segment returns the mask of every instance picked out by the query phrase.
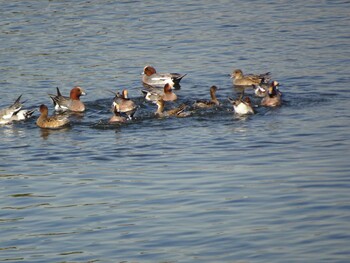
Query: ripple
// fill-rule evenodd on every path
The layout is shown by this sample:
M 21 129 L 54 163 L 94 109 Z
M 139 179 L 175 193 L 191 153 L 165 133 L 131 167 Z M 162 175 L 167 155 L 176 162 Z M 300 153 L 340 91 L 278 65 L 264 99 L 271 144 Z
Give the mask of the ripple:
M 302 2 L 264 3 L 238 2 L 225 1 L 188 3 L 136 1 L 101 2 L 98 6 L 80 2 L 34 2 L 30 4 L 10 1 L 2 3 L 0 82 L 2 86 L 1 108 L 5 107 L 14 95 L 24 93 L 26 108 L 36 108 L 44 102 L 54 112 L 48 95 L 58 86 L 66 93 L 73 85 L 82 85 L 89 95 L 81 98 L 88 110 L 82 114 L 71 114 L 71 128 L 57 131 L 40 130 L 35 123 L 38 113 L 30 120 L 0 127 L 0 185 L 2 201 L 0 207 L 1 261 L 24 262 L 318 262 L 346 262 L 349 257 L 349 179 L 349 122 L 347 106 L 348 61 L 348 3 Z M 226 98 L 239 96 L 241 90 L 234 88 L 229 75 L 235 67 L 249 73 L 271 71 L 273 78 L 280 82 L 284 105 L 274 109 L 256 106 L 257 114 L 238 118 Z M 140 71 L 148 63 L 163 72 L 175 71 L 189 74 L 182 80 L 181 89 L 175 90 L 179 100 L 166 105 L 170 108 L 186 102 L 192 114 L 186 118 L 155 118 L 156 105 L 143 101 Z M 124 124 L 108 124 L 113 94 L 107 90 L 119 91 L 125 88 L 130 91 L 130 96 L 139 106 L 135 119 Z M 209 98 L 208 88 L 217 84 L 221 107 L 205 110 L 191 109 L 194 100 Z M 254 104 L 259 105 L 260 99 L 254 97 L 252 89 L 246 89 Z

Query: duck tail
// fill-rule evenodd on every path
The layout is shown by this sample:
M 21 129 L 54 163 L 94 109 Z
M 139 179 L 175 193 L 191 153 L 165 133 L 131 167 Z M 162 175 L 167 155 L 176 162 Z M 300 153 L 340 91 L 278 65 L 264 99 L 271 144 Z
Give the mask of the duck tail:
M 179 114 L 186 110 L 187 106 L 186 104 L 182 104 L 178 107 L 176 115 L 177 114 Z
M 54 105 L 55 106 L 59 104 L 59 95 L 49 94 L 48 95 L 52 101 Z
M 15 111 L 13 112 L 17 112 L 21 109 L 22 105 L 22 102 L 21 104 L 20 100 L 22 96 L 22 94 L 21 94 L 10 107 L 11 108 Z
M 33 110 L 29 110 L 24 114 L 25 118 L 26 119 L 30 118 L 35 111 L 35 109 L 31 109 Z
M 22 93 L 15 101 L 13 105 L 20 103 L 20 100 L 22 96 Z
M 229 97 L 228 96 L 228 101 L 232 103 L 235 101 L 233 98 Z
M 147 95 L 149 91 L 145 90 L 141 90 L 142 93 L 144 93 L 142 94 L 146 96 Z
M 188 74 L 185 74 L 181 75 L 175 78 L 176 81 L 180 81 L 181 79 L 187 75 Z
M 261 82 L 264 83 L 268 83 L 271 79 L 271 74 L 270 72 L 266 72 L 266 73 L 260 75 L 259 77 L 261 78 Z
M 57 96 L 62 96 L 60 91 L 58 87 L 56 87 L 57 92 Z
M 48 95 L 52 101 L 55 107 L 58 103 L 59 99 L 59 97 L 63 96 L 62 95 L 58 87 L 56 87 L 57 93 L 57 95 L 52 94 L 48 94 Z

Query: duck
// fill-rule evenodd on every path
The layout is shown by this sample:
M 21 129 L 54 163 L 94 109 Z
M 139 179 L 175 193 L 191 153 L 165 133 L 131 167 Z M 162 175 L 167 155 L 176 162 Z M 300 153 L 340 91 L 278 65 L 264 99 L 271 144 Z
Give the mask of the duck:
M 257 85 L 259 85 L 263 83 L 268 83 L 268 82 L 270 79 L 270 72 L 265 73 L 257 75 L 253 74 L 250 74 L 244 75 L 242 70 L 240 69 L 235 69 L 231 75 L 231 77 L 233 80 L 233 85 L 238 86 L 250 86 L 254 84 Z
M 163 90 L 162 90 L 158 88 L 152 88 L 148 90 L 142 90 L 142 92 L 145 96 L 145 98 L 146 100 L 155 102 L 160 94 L 161 97 L 162 95 L 163 100 L 166 101 L 173 101 L 177 100 L 177 96 L 173 91 L 172 93 L 172 88 L 170 84 L 168 83 L 166 83 L 163 88 Z
M 109 119 L 108 123 L 112 124 L 115 123 L 124 123 L 128 120 L 124 117 L 120 115 L 122 114 L 116 110 L 114 110 L 113 113 L 114 113 L 112 117 Z
M 169 83 L 171 86 L 176 88 L 180 87 L 180 80 L 188 74 L 170 73 L 157 73 L 155 68 L 150 65 L 148 65 L 144 67 L 142 77 L 142 81 L 144 85 L 154 87 L 158 87 L 162 88 L 165 84 Z
M 6 108 L 0 110 L 0 124 L 8 124 L 14 121 L 19 121 L 28 119 L 31 117 L 35 110 L 22 110 L 22 104 L 20 100 L 22 96 L 21 94 L 15 101 L 13 104 Z
M 172 116 L 181 117 L 186 117 L 190 115 L 190 113 L 189 112 L 185 112 L 185 110 L 187 107 L 187 105 L 183 104 L 178 107 L 165 111 L 164 112 L 165 103 L 163 99 L 159 96 L 156 102 L 156 104 L 158 107 L 155 113 L 155 117 L 156 116 L 159 118 Z
M 10 119 L 11 123 L 13 121 L 19 121 L 26 120 L 32 117 L 32 116 L 35 111 L 35 109 L 31 109 L 33 110 L 21 110 L 14 114 Z
M 253 84 L 252 86 L 254 90 L 255 95 L 258 97 L 265 97 L 267 95 L 268 91 L 268 86 L 264 86 L 258 85 Z M 279 92 L 281 96 L 282 94 L 278 88 L 278 87 L 280 84 L 276 81 L 272 81 L 270 85 L 274 85 L 276 88 L 278 93 Z
M 85 90 L 78 86 L 76 86 L 71 89 L 69 97 L 63 96 L 62 95 L 58 87 L 56 88 L 57 90 L 57 95 L 49 94 L 50 97 L 53 102 L 55 110 L 59 112 L 69 111 L 74 112 L 83 112 L 85 111 L 85 107 L 84 103 L 80 100 L 80 96 L 85 96 L 86 94 Z
M 267 88 L 262 87 L 261 85 L 257 85 L 253 84 L 252 86 L 254 90 L 255 95 L 258 97 L 265 97 L 267 93 Z
M 282 94 L 278 89 L 279 84 L 277 81 L 273 81 L 268 89 L 268 91 L 264 98 L 261 100 L 261 104 L 262 106 L 271 107 L 276 107 L 281 105 L 282 103 Z
M 249 97 L 245 97 L 243 100 L 243 93 L 239 98 L 235 100 L 236 99 L 229 98 L 229 100 L 232 104 L 235 112 L 236 114 L 241 115 L 254 114 L 255 112 L 252 106 L 251 101 Z
M 118 91 L 113 100 L 112 107 L 112 111 L 115 112 L 123 113 L 127 115 L 128 119 L 132 119 L 132 118 L 135 113 L 137 109 L 137 107 L 135 103 L 129 98 L 128 97 L 128 91 L 127 89 L 123 89 L 121 95 Z
M 200 108 L 210 108 L 215 106 L 219 106 L 220 104 L 216 96 L 216 92 L 218 89 L 216 85 L 210 87 L 210 92 L 211 100 L 197 100 L 193 105 L 193 107 Z
M 65 114 L 56 115 L 48 117 L 48 108 L 46 105 L 42 104 L 41 106 L 40 104 L 39 110 L 41 114 L 37 120 L 36 123 L 37 126 L 44 129 L 58 129 L 63 128 L 69 125 L 71 123 L 70 122 L 67 115 Z
M 281 85 L 277 80 L 276 82 L 275 80 L 271 82 L 270 86 L 274 86 L 277 93 L 281 96 L 282 96 L 282 92 L 280 91 L 279 86 Z

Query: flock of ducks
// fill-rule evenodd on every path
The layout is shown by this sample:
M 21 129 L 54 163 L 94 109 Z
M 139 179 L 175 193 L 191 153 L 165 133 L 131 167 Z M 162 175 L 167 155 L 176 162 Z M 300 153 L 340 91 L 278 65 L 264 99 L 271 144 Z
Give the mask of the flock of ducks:
M 172 91 L 176 88 L 180 87 L 180 81 L 187 74 L 169 73 L 157 73 L 153 66 L 148 65 L 144 67 L 142 78 L 142 82 L 145 88 L 141 92 L 144 94 L 145 100 L 150 101 L 157 105 L 157 109 L 154 113 L 156 117 L 166 117 L 170 116 L 183 117 L 189 116 L 192 112 L 188 110 L 190 105 L 193 109 L 203 109 L 207 108 L 220 107 L 221 104 L 216 96 L 217 86 L 210 87 L 210 100 L 197 100 L 191 105 L 182 104 L 178 107 L 169 110 L 165 110 L 165 103 L 169 101 L 173 101 L 177 100 L 177 95 Z M 70 96 L 63 96 L 57 87 L 57 94 L 48 94 L 52 101 L 56 114 L 49 116 L 48 107 L 43 104 L 39 106 L 40 115 L 36 122 L 37 126 L 44 129 L 57 129 L 65 127 L 70 124 L 69 117 L 69 112 L 84 112 L 86 108 L 80 97 L 87 94 L 81 87 L 77 86 L 70 91 Z M 252 87 L 256 96 L 262 98 L 260 105 L 266 107 L 276 107 L 281 105 L 282 101 L 282 93 L 278 90 L 279 83 L 276 81 L 271 81 L 271 76 L 269 72 L 262 74 L 250 74 L 244 75 L 241 69 L 235 69 L 231 75 L 233 81 L 233 85 L 237 87 Z M 125 88 L 121 93 L 117 92 L 113 100 L 112 107 L 113 116 L 109 119 L 109 123 L 124 123 L 132 119 L 138 107 L 135 102 L 128 97 L 128 92 Z M 28 110 L 22 109 L 21 94 L 11 106 L 0 110 L 0 124 L 8 124 L 13 122 L 25 120 L 31 117 L 35 110 Z M 235 114 L 241 115 L 254 114 L 255 112 L 249 97 L 244 95 L 244 88 L 242 93 L 238 99 L 227 98 L 232 103 Z

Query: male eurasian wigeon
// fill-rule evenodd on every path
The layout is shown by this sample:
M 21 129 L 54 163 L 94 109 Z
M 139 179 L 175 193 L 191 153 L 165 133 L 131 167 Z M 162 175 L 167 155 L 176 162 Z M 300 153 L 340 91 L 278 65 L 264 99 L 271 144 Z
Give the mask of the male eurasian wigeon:
M 197 100 L 193 105 L 194 107 L 201 108 L 208 108 L 216 106 L 219 106 L 220 104 L 216 96 L 216 92 L 218 88 L 215 86 L 211 86 L 210 88 L 210 92 L 211 100 Z
M 122 90 L 122 94 L 119 94 L 119 92 L 116 94 L 113 100 L 112 107 L 112 111 L 115 112 L 123 113 L 127 115 L 129 119 L 133 119 L 132 118 L 135 113 L 137 109 L 137 105 L 129 98 L 128 97 L 128 93 L 127 89 Z
M 263 83 L 268 83 L 268 82 L 270 79 L 270 72 L 268 72 L 263 74 L 255 75 L 256 74 L 251 74 L 243 75 L 243 73 L 241 69 L 235 69 L 231 75 L 231 77 L 233 80 L 233 84 L 236 86 L 250 86 L 254 84 L 257 85 L 259 85 Z
M 170 84 L 168 83 L 166 83 L 163 89 L 155 88 L 151 88 L 148 90 L 142 90 L 142 92 L 145 96 L 145 98 L 146 100 L 155 102 L 158 98 L 158 96 L 162 96 L 163 100 L 166 101 L 174 101 L 177 99 L 177 95 L 173 92 L 172 93 L 172 88 Z
M 185 109 L 188 107 L 184 104 L 183 104 L 178 107 L 165 111 L 164 112 L 165 103 L 163 99 L 159 96 L 158 100 L 156 101 L 156 105 L 158 106 L 157 110 L 155 113 L 156 116 L 161 118 L 164 117 L 172 116 L 181 117 L 186 117 L 190 115 L 190 112 L 185 112 Z
M 273 81 L 268 89 L 268 91 L 265 97 L 262 99 L 261 104 L 262 106 L 273 107 L 280 106 L 282 103 L 282 97 L 281 99 L 282 94 L 277 88 L 277 87 L 279 84 L 277 81 Z
M 57 88 L 57 95 L 49 94 L 49 95 L 53 102 L 56 111 L 66 111 L 68 110 L 74 112 L 83 112 L 85 111 L 85 107 L 84 103 L 80 100 L 80 96 L 82 96 L 86 95 L 86 93 L 81 87 L 77 86 L 76 86 L 70 90 L 70 97 L 62 96 L 60 91 L 58 87 Z
M 235 100 L 231 98 L 229 98 L 229 100 L 232 104 L 235 112 L 236 114 L 241 115 L 253 114 L 255 113 L 253 108 L 249 97 L 245 97 L 243 100 L 243 95 L 239 98 Z
M 20 101 L 22 95 L 20 95 L 12 105 L 6 108 L 0 110 L 0 124 L 7 124 L 12 122 L 13 121 L 18 121 L 25 120 L 31 117 L 34 111 L 35 110 L 21 110 L 22 106 L 22 104 Z
M 177 87 L 181 86 L 179 84 L 182 78 L 188 74 L 170 73 L 157 73 L 154 67 L 149 65 L 146 65 L 143 70 L 142 81 L 145 85 L 155 87 L 164 87 L 164 85 L 168 83 L 173 87 Z
M 36 123 L 40 128 L 49 129 L 57 129 L 62 128 L 68 126 L 70 122 L 67 115 L 62 114 L 58 115 L 48 116 L 48 109 L 46 105 L 42 104 L 39 109 L 41 114 L 37 120 Z

